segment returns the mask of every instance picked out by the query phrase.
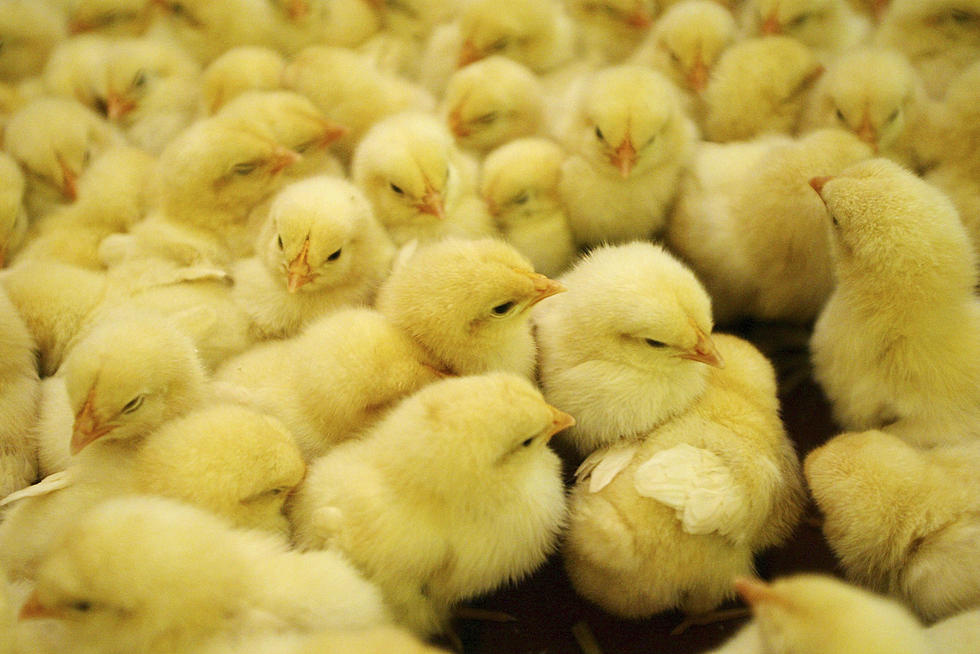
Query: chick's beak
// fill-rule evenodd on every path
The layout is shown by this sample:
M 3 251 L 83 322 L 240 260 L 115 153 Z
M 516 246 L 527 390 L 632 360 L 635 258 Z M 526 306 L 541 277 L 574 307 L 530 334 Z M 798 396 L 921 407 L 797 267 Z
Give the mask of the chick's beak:
M 483 59 L 485 55 L 480 49 L 476 47 L 470 39 L 466 39 L 461 47 L 457 63 L 457 68 L 462 68 L 470 64 Z
M 59 164 L 61 168 L 63 181 L 62 182 L 61 192 L 66 199 L 73 202 L 77 199 L 77 175 L 72 169 L 59 158 Z
M 115 427 L 101 423 L 95 414 L 93 406 L 94 389 L 87 398 L 82 408 L 75 417 L 70 445 L 70 453 L 75 456 L 88 445 L 110 432 Z
M 696 327 L 697 341 L 693 348 L 678 355 L 682 358 L 699 362 L 719 368 L 724 368 L 724 361 L 710 337 L 704 332 Z
M 764 580 L 746 577 L 740 577 L 735 579 L 734 584 L 736 591 L 743 601 L 753 607 L 758 604 L 771 599 L 773 595 L 771 587 Z
M 545 442 L 547 442 L 557 433 L 576 424 L 574 417 L 552 406 L 548 406 L 552 412 L 552 421 L 545 434 Z
M 878 154 L 877 133 L 874 127 L 871 123 L 870 116 L 866 110 L 861 124 L 856 131 L 858 138 L 872 146 L 874 153 Z
M 534 285 L 534 294 L 531 301 L 528 305 L 528 307 L 535 305 L 542 300 L 567 290 L 567 288 L 559 282 L 539 273 L 531 272 L 526 274 L 530 276 Z
M 782 33 L 781 25 L 775 12 L 772 12 L 764 22 L 761 28 L 762 34 L 767 35 L 777 35 Z
M 445 211 L 441 194 L 435 189 L 428 187 L 420 202 L 416 206 L 419 212 L 431 215 L 441 220 L 445 218 Z
M 693 90 L 698 93 L 702 92 L 705 88 L 708 76 L 708 68 L 699 53 L 696 57 L 687 75 L 686 80 L 689 87 Z
M 269 162 L 269 169 L 271 174 L 275 175 L 282 171 L 286 168 L 302 159 L 302 156 L 294 151 L 281 147 L 277 147 L 272 157 Z
M 107 95 L 106 102 L 106 113 L 109 120 L 116 121 L 130 112 L 136 107 L 136 103 L 130 99 L 126 98 L 119 94 L 111 92 Z
M 309 4 L 304 0 L 290 0 L 286 8 L 289 16 L 291 20 L 296 21 L 301 19 L 309 13 Z
M 89 31 L 94 27 L 92 23 L 82 18 L 71 18 L 67 24 L 67 29 L 70 34 L 74 35 Z
M 18 620 L 44 618 L 58 618 L 62 617 L 62 613 L 55 609 L 46 606 L 42 604 L 35 590 L 28 598 L 22 606 L 18 614 Z
M 456 138 L 464 138 L 469 136 L 471 132 L 462 119 L 460 113 L 459 108 L 455 108 L 448 116 L 448 121 L 450 129 Z
M 628 136 L 623 141 L 610 158 L 610 162 L 617 168 L 624 179 L 629 178 L 631 171 L 635 164 L 636 160 L 636 151 L 631 141 Z
M 296 293 L 300 288 L 313 280 L 312 270 L 307 260 L 309 245 L 309 238 L 304 243 L 301 250 L 293 260 L 288 263 L 287 270 L 287 288 L 289 293 Z
M 328 120 L 322 121 L 323 129 L 323 135 L 320 141 L 321 147 L 325 148 L 331 144 L 344 136 L 349 132 L 349 128 L 339 123 Z
M 833 178 L 830 176 L 817 176 L 819 177 L 814 177 L 809 180 L 809 184 L 816 192 L 821 198 L 823 201 L 822 190 L 823 188 L 828 181 Z

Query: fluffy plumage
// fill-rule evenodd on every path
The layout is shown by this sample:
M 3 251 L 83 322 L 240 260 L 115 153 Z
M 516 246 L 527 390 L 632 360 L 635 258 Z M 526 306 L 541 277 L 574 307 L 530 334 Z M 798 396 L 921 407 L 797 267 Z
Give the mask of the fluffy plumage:
M 584 56 L 605 63 L 620 63 L 637 49 L 649 33 L 651 28 L 658 19 L 658 15 L 663 8 L 663 4 L 654 0 L 567 0 L 565 5 L 570 14 L 576 21 L 580 38 L 584 47 Z
M 249 45 L 272 46 L 276 44 L 274 29 L 275 19 L 274 9 L 267 0 L 231 0 L 227 2 L 215 3 L 208 0 L 158 0 L 153 5 L 158 9 L 150 32 L 152 36 L 173 40 L 186 52 L 203 64 L 208 63 L 233 46 Z
M 980 300 L 974 294 L 977 278 L 977 265 L 971 242 L 951 202 L 942 192 L 888 159 L 875 159 L 846 168 L 839 176 L 810 181 L 826 203 L 837 285 L 816 322 L 810 345 L 814 374 L 831 402 L 836 421 L 848 431 L 884 427 L 921 445 L 952 441 L 980 434 Z
M 229 49 L 209 64 L 204 70 L 201 77 L 201 96 L 204 113 L 212 116 L 227 103 L 239 95 L 248 91 L 270 91 L 280 88 L 283 69 L 286 64 L 284 56 L 274 49 L 258 46 L 240 46 Z
M 16 161 L 4 152 L 0 152 L 0 268 L 4 268 L 24 242 L 28 227 L 29 220 L 24 203 L 24 197 L 26 185 L 24 176 Z
M 277 11 L 276 38 L 280 49 L 287 54 L 293 54 L 302 48 L 311 45 L 328 45 L 352 48 L 359 45 L 383 28 L 383 13 L 385 7 L 370 0 L 274 0 L 270 2 Z
M 15 82 L 40 73 L 50 52 L 66 34 L 65 22 L 60 13 L 46 3 L 40 3 L 33 0 L 11 0 L 0 5 L 0 32 L 4 45 L 3 51 L 0 57 L 0 80 L 7 82 Z
M 870 27 L 868 19 L 858 13 L 844 0 L 747 0 L 740 8 L 740 18 L 744 34 L 748 36 L 783 34 L 798 40 L 826 57 L 831 57 L 859 44 L 867 37 Z
M 458 602 L 522 578 L 541 565 L 553 547 L 566 513 L 559 458 L 546 446 L 551 436 L 574 422 L 570 416 L 546 404 L 531 382 L 511 374 L 494 373 L 446 380 L 431 385 L 401 403 L 363 439 L 347 443 L 316 462 L 290 508 L 298 545 L 304 549 L 331 547 L 346 553 L 365 575 L 380 586 L 397 620 L 424 636 L 446 628 L 451 607 Z
M 153 13 L 152 5 L 144 0 L 69 0 L 62 3 L 68 22 L 68 31 L 73 34 L 90 33 L 113 37 L 128 37 L 137 36 L 146 31 Z
M 32 483 L 37 475 L 36 445 L 30 431 L 36 423 L 40 391 L 34 340 L 6 293 L 0 288 L 0 495 L 4 496 Z

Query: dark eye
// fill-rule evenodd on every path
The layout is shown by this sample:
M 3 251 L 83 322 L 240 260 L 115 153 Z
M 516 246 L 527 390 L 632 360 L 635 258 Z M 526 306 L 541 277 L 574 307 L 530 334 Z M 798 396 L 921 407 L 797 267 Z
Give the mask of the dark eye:
M 533 443 L 534 439 L 535 438 L 531 437 L 522 442 L 521 444 L 524 448 L 528 447 Z
M 525 190 L 518 195 L 513 199 L 513 203 L 521 205 L 527 203 L 529 199 L 529 193 Z
M 342 249 L 338 249 L 327 257 L 327 261 L 336 261 L 341 255 Z
M 671 51 L 670 54 L 671 58 L 674 63 L 680 63 L 680 59 L 679 55 L 675 52 Z
M 477 118 L 474 122 L 487 125 L 491 124 L 497 120 L 498 116 L 498 112 L 490 112 Z
M 277 238 L 277 243 L 280 250 L 284 249 L 284 244 L 281 236 L 280 234 Z
M 898 118 L 900 111 L 900 109 L 896 109 L 887 117 L 887 122 L 893 122 Z
M 89 611 L 92 607 L 91 602 L 82 600 L 71 604 L 71 609 L 81 612 L 85 612 Z
M 973 19 L 973 15 L 969 12 L 958 9 L 952 9 L 950 16 L 955 23 L 962 24 L 970 21 Z
M 515 307 L 515 302 L 511 301 L 503 303 L 492 308 L 492 313 L 497 316 L 501 316 L 505 315 L 511 311 Z
M 509 44 L 509 38 L 501 38 L 494 42 L 489 45 L 486 49 L 489 51 L 499 51 L 505 49 Z
M 843 112 L 838 108 L 836 111 L 836 117 L 841 121 L 845 121 L 845 117 Z
M 146 82 L 146 75 L 144 70 L 140 69 L 133 78 L 132 85 L 135 88 L 139 88 L 143 86 Z
M 647 345 L 657 348 L 661 348 L 666 347 L 666 344 L 660 341 L 646 337 L 645 341 Z
M 595 128 L 595 133 L 596 137 L 600 140 L 604 140 L 604 136 L 602 131 L 601 130 L 597 125 Z
M 130 401 L 122 408 L 121 413 L 126 414 L 132 413 L 140 408 L 143 403 L 144 399 L 144 395 L 139 395 Z
M 790 27 L 799 27 L 806 23 L 812 16 L 811 14 L 803 14 L 799 16 L 790 21 Z
M 835 228 L 839 228 L 840 226 L 839 222 L 835 215 L 831 213 L 830 216 L 833 224 Z
M 93 101 L 94 107 L 98 112 L 104 116 L 108 115 L 108 106 L 106 100 L 100 97 L 96 96 Z
M 391 190 L 395 193 L 399 195 L 404 195 L 404 190 L 398 186 L 391 182 L 390 186 Z
M 251 174 L 259 165 L 255 162 L 245 162 L 234 165 L 232 169 L 234 174 L 243 176 Z

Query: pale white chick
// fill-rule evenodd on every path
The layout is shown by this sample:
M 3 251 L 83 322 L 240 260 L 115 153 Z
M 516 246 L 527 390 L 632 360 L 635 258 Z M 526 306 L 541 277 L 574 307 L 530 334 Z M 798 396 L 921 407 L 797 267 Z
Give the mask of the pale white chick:
M 496 231 L 486 207 L 476 193 L 476 164 L 457 148 L 447 126 L 434 115 L 415 112 L 403 112 L 377 122 L 362 139 L 355 152 L 351 167 L 351 177 L 371 202 L 378 220 L 385 226 L 396 245 L 402 245 L 411 240 L 430 241 L 451 235 L 475 238 L 493 235 Z
M 551 436 L 574 423 L 571 416 L 547 404 L 530 381 L 506 372 L 442 380 L 425 388 L 403 401 L 362 439 L 343 444 L 312 465 L 307 478 L 289 506 L 296 544 L 302 549 L 333 548 L 345 553 L 367 578 L 379 585 L 397 621 L 424 637 L 446 630 L 453 605 L 523 578 L 540 566 L 554 547 L 566 513 L 560 458 L 546 446 Z
M 711 653 L 718 654 L 930 654 L 934 651 L 924 628 L 906 608 L 897 602 L 877 595 L 829 576 L 813 574 L 799 574 L 778 579 L 771 583 L 751 578 L 738 578 L 734 587 L 753 611 L 754 619 L 726 644 Z
M 823 533 L 850 580 L 899 598 L 924 619 L 934 621 L 980 605 L 980 575 L 975 564 L 980 550 L 980 513 L 980 485 L 974 473 L 980 461 L 980 441 L 974 440 L 922 450 L 882 431 L 842 434 L 810 453 L 804 464 L 810 491 L 823 515 Z
M 493 148 L 520 137 L 529 136 L 543 132 L 545 101 L 543 88 L 536 75 L 526 67 L 506 57 L 495 55 L 461 68 L 450 77 L 439 110 L 459 145 L 464 148 L 484 153 Z
M 604 69 L 583 79 L 578 90 L 572 92 L 572 105 L 559 132 L 568 157 L 563 165 L 559 189 L 577 245 L 586 246 L 653 237 L 663 229 L 668 208 L 674 197 L 681 172 L 691 156 L 697 129 L 682 110 L 680 91 L 663 75 L 642 66 L 624 65 Z
M 24 243 L 28 228 L 29 220 L 24 203 L 24 196 L 26 188 L 25 177 L 16 161 L 5 152 L 0 151 L 0 269 L 4 268 Z
M 80 654 L 118 654 L 136 652 L 147 654 L 187 654 L 198 651 L 210 639 L 222 636 L 285 632 L 313 633 L 324 628 L 365 628 L 389 621 L 378 590 L 363 579 L 343 557 L 332 552 L 300 553 L 289 551 L 285 540 L 261 532 L 234 529 L 224 520 L 187 505 L 161 498 L 134 496 L 106 501 L 80 516 L 41 563 L 35 590 L 20 609 L 20 619 L 55 619 L 64 627 L 66 641 Z
M 980 0 L 892 0 L 874 36 L 874 44 L 896 49 L 904 53 L 919 72 L 929 94 L 935 98 L 942 98 L 956 75 L 980 58 Z
M 272 91 L 280 88 L 282 75 L 286 62 L 282 54 L 273 49 L 259 46 L 240 46 L 229 49 L 209 64 L 203 71 L 201 77 L 201 95 L 203 115 L 213 115 L 227 103 L 239 95 L 248 91 Z
M 396 251 L 385 230 L 374 217 L 370 204 L 358 188 L 344 179 L 321 176 L 295 182 L 277 194 L 271 205 L 268 217 L 256 245 L 256 257 L 237 261 L 232 268 L 233 286 L 231 294 L 250 318 L 253 336 L 260 340 L 293 336 L 308 322 L 335 309 L 353 305 L 371 305 L 379 285 L 387 275 Z
M 38 374 L 34 340 L 13 304 L 0 288 L 0 497 L 30 485 L 37 476 L 37 462 L 36 445 L 31 432 L 37 420 L 40 395 L 40 382 Z
M 847 168 L 836 177 L 814 179 L 810 182 L 827 207 L 836 281 L 836 287 L 817 320 L 810 343 L 814 375 L 831 403 L 835 421 L 848 431 L 886 427 L 921 446 L 980 436 L 980 299 L 973 293 L 977 283 L 977 264 L 972 244 L 950 200 L 938 189 L 888 159 L 873 159 Z
M 212 2 L 208 0 L 153 0 L 152 4 L 156 10 L 149 32 L 149 36 L 173 41 L 204 66 L 232 47 L 245 45 L 276 46 L 275 31 L 275 11 L 268 0 L 226 0 L 222 2 Z
M 786 321 L 804 325 L 813 322 L 834 287 L 832 260 L 826 225 L 826 209 L 807 184 L 813 176 L 839 173 L 846 167 L 872 157 L 872 149 L 851 133 L 836 129 L 823 129 L 796 140 L 781 136 L 770 136 L 746 143 L 703 144 L 699 148 L 687 175 L 683 180 L 665 238 L 667 246 L 690 265 L 711 296 L 715 323 L 728 324 L 747 317 L 768 321 Z
M 620 63 L 632 54 L 647 37 L 663 7 L 657 0 L 565 0 L 565 5 L 569 13 L 576 21 L 584 50 L 584 56 L 605 63 Z
M 770 132 L 789 134 L 796 132 L 813 84 L 824 71 L 811 48 L 785 35 L 744 39 L 734 44 L 722 54 L 712 72 L 703 95 L 705 110 L 702 127 L 706 140 L 717 142 L 745 140 Z
M 813 49 L 822 59 L 829 59 L 867 40 L 871 30 L 870 21 L 851 7 L 846 0 L 746 0 L 739 9 L 739 17 L 744 36 L 785 35 L 798 40 Z
M 277 13 L 275 32 L 279 49 L 286 54 L 294 54 L 302 48 L 312 45 L 328 45 L 355 48 L 383 28 L 383 12 L 386 5 L 370 0 L 270 0 Z
M 694 615 L 707 613 L 734 595 L 733 576 L 753 574 L 753 556 L 766 548 L 782 544 L 789 538 L 802 512 L 805 496 L 797 457 L 780 419 L 775 372 L 765 357 L 748 342 L 729 335 L 714 336 L 726 367 L 709 368 L 705 391 L 677 415 L 649 431 L 635 434 L 640 440 L 596 450 L 579 469 L 569 502 L 569 524 L 563 547 L 564 566 L 576 591 L 612 614 L 628 618 L 648 617 L 674 608 Z
M 0 3 L 0 39 L 4 43 L 0 55 L 0 80 L 7 82 L 17 82 L 41 73 L 48 56 L 55 47 L 66 35 L 66 28 L 64 18 L 57 10 L 46 3 L 35 0 L 11 0 Z
M 568 267 L 577 254 L 565 211 L 559 200 L 557 190 L 561 167 L 565 157 L 563 150 L 551 140 L 537 138 L 524 138 L 514 140 L 490 152 L 483 162 L 480 187 L 481 193 L 504 238 L 532 262 L 535 270 L 549 276 L 558 275 Z
M 832 62 L 815 86 L 800 125 L 801 133 L 820 127 L 837 127 L 851 131 L 874 148 L 876 155 L 890 158 L 915 170 L 921 170 L 927 163 L 918 151 L 928 137 L 930 103 L 919 76 L 903 55 L 896 51 L 877 48 L 859 48 L 843 54 Z
M 710 335 L 713 326 L 710 299 L 692 271 L 657 244 L 639 242 L 593 249 L 558 280 L 570 290 L 533 310 L 539 354 L 539 378 L 547 400 L 564 407 L 576 416 L 576 426 L 563 437 L 582 456 L 618 440 L 643 435 L 687 408 L 706 388 L 710 368 L 724 365 Z

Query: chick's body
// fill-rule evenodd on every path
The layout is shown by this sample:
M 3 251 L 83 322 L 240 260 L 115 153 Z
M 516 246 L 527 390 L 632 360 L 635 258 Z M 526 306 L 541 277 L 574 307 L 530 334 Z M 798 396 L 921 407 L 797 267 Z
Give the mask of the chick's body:
M 4 496 L 32 483 L 37 475 L 36 445 L 30 434 L 37 420 L 38 405 L 40 398 L 40 382 L 34 350 L 34 340 L 13 304 L 0 288 L 0 376 L 0 454 L 0 495 Z

